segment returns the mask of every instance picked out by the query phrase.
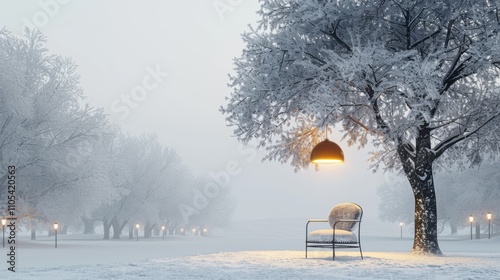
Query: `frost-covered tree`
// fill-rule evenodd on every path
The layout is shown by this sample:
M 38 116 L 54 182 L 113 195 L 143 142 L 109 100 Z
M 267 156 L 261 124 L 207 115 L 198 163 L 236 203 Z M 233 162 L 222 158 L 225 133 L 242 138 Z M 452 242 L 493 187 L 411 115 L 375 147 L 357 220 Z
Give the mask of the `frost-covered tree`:
M 45 47 L 46 39 L 40 32 L 27 30 L 24 38 L 15 37 L 3 29 L 0 33 L 0 125 L 0 183 L 5 182 L 7 166 L 14 165 L 17 171 L 16 198 L 18 206 L 17 213 L 21 222 L 25 222 L 33 231 L 38 223 L 51 222 L 60 217 L 49 213 L 64 213 L 60 203 L 68 201 L 62 197 L 82 197 L 85 192 L 87 201 L 97 201 L 94 185 L 100 183 L 101 163 L 95 157 L 90 160 L 75 153 L 75 149 L 85 143 L 96 143 L 106 137 L 107 120 L 102 111 L 83 104 L 83 92 L 79 85 L 79 79 L 74 62 L 70 59 L 48 53 Z M 90 203 L 82 203 L 80 208 L 73 204 L 71 214 L 78 215 L 89 211 Z M 0 192 L 0 197 L 6 194 Z
M 260 140 L 261 146 L 267 146 L 268 152 L 267 158 L 290 163 L 297 168 L 308 167 L 309 152 L 321 136 L 318 130 L 336 124 L 341 126 L 348 144 L 363 146 L 370 140 L 377 149 L 372 158 L 375 169 L 382 165 L 389 169 L 402 169 L 408 178 L 415 199 L 415 236 L 412 252 L 416 254 L 441 254 L 437 238 L 437 215 L 433 171 L 440 163 L 467 166 L 498 156 L 500 136 L 498 79 L 499 75 L 500 51 L 499 0 L 485 0 L 469 1 L 445 0 L 426 1 L 422 0 L 320 0 L 264 0 L 258 13 L 261 17 L 260 23 L 242 36 L 246 46 L 241 57 L 235 60 L 236 73 L 231 79 L 232 93 L 222 112 L 226 114 L 228 124 L 236 127 L 234 134 L 242 141 Z
M 225 187 L 227 188 L 222 188 L 212 197 L 208 198 L 207 204 L 204 208 L 194 212 L 192 216 L 189 217 L 188 221 L 191 226 L 201 228 L 210 227 L 210 228 L 227 226 L 230 222 L 236 206 L 236 202 L 231 193 L 231 188 Z M 204 190 L 204 187 L 208 184 L 213 184 L 213 180 L 205 176 L 199 176 L 192 185 L 193 189 Z
M 115 173 L 120 170 L 120 166 L 117 165 L 118 161 L 109 155 L 109 151 L 113 142 L 114 132 L 108 127 L 106 132 L 101 133 L 101 139 L 80 143 L 77 149 L 71 149 L 67 151 L 63 161 L 55 161 L 58 167 L 51 177 L 56 178 L 64 178 L 68 182 L 68 186 L 61 188 L 53 188 L 45 190 L 44 195 L 45 199 L 42 199 L 37 206 L 40 212 L 44 214 L 50 221 L 58 221 L 61 225 L 76 226 L 80 224 L 82 219 L 87 219 L 91 218 L 94 211 L 104 204 L 108 204 L 120 199 L 123 192 L 116 188 L 116 177 Z M 33 184 L 39 184 L 45 180 L 37 177 Z
M 116 233 L 114 238 L 119 238 L 122 230 L 127 224 L 129 219 L 132 214 L 130 210 L 125 206 L 134 186 L 131 182 L 133 182 L 133 174 L 137 161 L 136 152 L 138 145 L 135 138 L 121 134 L 117 134 L 106 153 L 107 157 L 114 161 L 114 167 L 112 173 L 110 173 L 110 180 L 111 188 L 115 189 L 119 196 L 116 200 L 110 201 L 102 204 L 92 215 L 96 220 L 101 220 L 103 224 L 104 235 L 103 239 L 109 239 L 111 226 Z
M 414 204 L 413 195 L 409 186 L 408 180 L 404 177 L 393 174 L 387 174 L 383 183 L 378 186 L 377 191 L 379 198 L 379 216 L 382 221 L 391 222 L 403 222 L 406 224 L 413 224 Z
M 132 226 L 139 222 L 142 228 L 146 227 L 146 232 L 150 232 L 153 227 L 162 221 L 161 214 L 165 204 L 171 203 L 169 194 L 177 188 L 182 188 L 182 178 L 185 174 L 185 168 L 175 150 L 162 146 L 155 135 L 142 135 L 141 137 L 127 136 L 122 135 L 116 139 L 116 144 L 114 148 L 115 157 L 121 167 L 118 172 L 123 179 L 114 187 L 122 190 L 121 198 L 111 203 L 107 203 L 100 207 L 96 214 L 103 220 L 104 230 L 104 239 L 110 239 L 110 229 L 113 228 L 113 239 L 119 239 L 123 230 L 127 225 Z
M 475 218 L 476 225 L 478 229 L 480 224 L 487 226 L 486 213 L 490 212 L 494 213 L 494 219 L 493 223 L 497 223 L 500 221 L 497 213 L 500 213 L 500 178 L 500 163 L 496 162 L 492 164 L 483 164 L 478 168 L 467 169 L 452 176 L 448 174 L 438 175 L 436 185 L 439 187 L 444 187 L 450 190 L 448 193 L 442 195 L 444 202 L 438 205 L 438 209 L 443 208 L 444 212 L 443 217 L 449 218 L 452 232 L 457 230 L 452 227 L 465 226 L 469 225 L 467 216 L 473 214 Z
M 176 229 L 185 226 L 183 217 L 179 206 L 185 201 L 190 201 L 192 197 L 192 191 L 193 181 L 195 180 L 196 176 L 191 173 L 185 166 L 183 169 L 177 169 L 181 176 L 178 176 L 173 187 L 168 188 L 168 191 L 161 193 L 161 202 L 159 210 L 159 216 L 161 225 L 165 225 L 168 230 L 169 234 L 173 234 Z
M 174 149 L 166 147 L 159 143 L 157 137 L 151 137 L 146 140 L 150 143 L 146 150 L 146 154 L 141 166 L 138 166 L 139 169 L 143 168 L 145 172 L 145 176 L 139 181 L 142 186 L 142 190 L 135 193 L 139 198 L 135 208 L 137 214 L 131 217 L 131 221 L 144 223 L 144 236 L 147 238 L 151 237 L 153 229 L 157 229 L 164 223 L 161 214 L 163 209 L 166 204 L 176 204 L 175 200 L 172 199 L 176 189 L 185 187 L 184 183 L 186 174 L 186 169 L 177 153 Z

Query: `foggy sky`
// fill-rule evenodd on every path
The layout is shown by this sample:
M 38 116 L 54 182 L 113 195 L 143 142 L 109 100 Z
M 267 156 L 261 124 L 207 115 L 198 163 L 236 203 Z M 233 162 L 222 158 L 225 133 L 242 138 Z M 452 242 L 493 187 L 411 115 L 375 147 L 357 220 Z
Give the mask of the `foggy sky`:
M 233 70 L 233 58 L 239 56 L 244 46 L 240 35 L 259 19 L 255 13 L 258 8 L 257 0 L 207 0 L 185 1 L 139 0 L 132 1 L 110 0 L 60 0 L 22 1 L 0 0 L 0 26 L 21 36 L 23 26 L 36 26 L 47 36 L 50 53 L 71 57 L 76 62 L 88 103 L 95 107 L 103 107 L 113 122 L 129 133 L 155 132 L 162 143 L 177 150 L 183 160 L 195 173 L 222 177 L 228 165 L 237 164 L 239 173 L 228 177 L 238 204 L 234 220 L 269 218 L 325 218 L 333 204 L 349 201 L 358 203 L 365 209 L 365 216 L 376 217 L 378 198 L 375 191 L 384 176 L 380 172 L 374 175 L 368 168 L 368 149 L 348 148 L 346 142 L 340 142 L 340 136 L 337 130 L 329 137 L 344 149 L 346 164 L 321 167 L 317 173 L 312 164 L 308 170 L 296 173 L 291 166 L 272 162 L 260 162 L 264 153 L 251 147 L 242 147 L 232 135 L 232 128 L 226 127 L 224 118 L 218 110 L 230 93 L 228 74 Z

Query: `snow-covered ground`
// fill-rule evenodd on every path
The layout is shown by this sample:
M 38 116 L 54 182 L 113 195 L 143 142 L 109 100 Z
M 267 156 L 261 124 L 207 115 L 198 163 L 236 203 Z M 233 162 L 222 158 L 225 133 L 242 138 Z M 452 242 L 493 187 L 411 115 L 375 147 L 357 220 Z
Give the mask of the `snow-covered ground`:
M 59 235 L 58 249 L 54 248 L 54 237 L 39 237 L 37 241 L 30 241 L 28 236 L 18 236 L 16 273 L 8 272 L 5 262 L 1 265 L 0 279 L 500 279 L 500 238 L 470 240 L 468 235 L 451 236 L 443 235 L 439 241 L 445 257 L 419 257 L 409 255 L 412 239 L 408 231 L 403 231 L 403 240 L 399 235 L 399 225 L 389 225 L 366 219 L 362 228 L 362 240 L 364 260 L 360 259 L 358 250 L 339 250 L 336 259 L 332 262 L 330 250 L 310 250 L 309 259 L 304 258 L 305 219 L 274 219 L 238 222 L 227 230 L 215 232 L 212 237 L 188 236 L 170 236 L 163 240 L 160 236 L 146 240 L 139 237 L 139 241 L 126 239 L 106 241 L 100 239 L 101 235 L 89 236 L 75 234 Z M 3 248 L 2 255 L 6 254 Z

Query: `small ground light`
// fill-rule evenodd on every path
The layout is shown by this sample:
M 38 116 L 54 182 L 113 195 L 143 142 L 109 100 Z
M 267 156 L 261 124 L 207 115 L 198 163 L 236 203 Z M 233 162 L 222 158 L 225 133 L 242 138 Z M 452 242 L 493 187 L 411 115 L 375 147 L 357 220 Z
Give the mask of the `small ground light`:
M 469 216 L 470 226 L 471 239 L 472 241 L 472 224 L 474 220 L 474 219 L 473 215 L 471 215 Z
M 400 222 L 400 230 L 401 240 L 402 238 L 402 234 L 403 222 Z
M 165 237 L 165 226 L 162 226 L 163 235 L 162 237 L 163 241 Z
M 55 248 L 57 248 L 57 235 L 58 223 L 56 223 L 58 222 L 54 223 L 55 235 Z
M 491 220 L 492 216 L 491 212 L 489 212 L 487 213 L 488 225 L 488 239 L 490 239 L 491 233 Z
M 2 218 L 1 221 L 2 226 L 3 238 L 3 247 L 5 247 L 5 230 L 6 220 L 7 222 L 6 218 Z
M 136 233 L 137 237 L 137 241 L 138 241 L 139 231 L 139 225 L 140 227 L 139 223 L 136 224 L 136 228 L 137 234 Z

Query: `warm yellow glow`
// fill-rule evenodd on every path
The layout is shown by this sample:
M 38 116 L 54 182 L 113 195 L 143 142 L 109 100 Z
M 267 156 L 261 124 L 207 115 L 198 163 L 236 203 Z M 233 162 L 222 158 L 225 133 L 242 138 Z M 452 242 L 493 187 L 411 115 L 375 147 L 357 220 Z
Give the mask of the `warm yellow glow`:
M 162 230 L 166 229 L 165 228 L 165 226 L 162 226 Z
M 491 212 L 488 212 L 487 215 L 487 219 L 490 220 L 491 220 L 492 216 Z
M 207 229 L 206 228 L 202 231 L 207 232 Z
M 56 229 L 57 231 L 58 227 L 58 223 L 54 223 L 54 229 Z
M 329 164 L 334 163 L 332 164 L 339 163 L 343 163 L 343 161 L 339 159 L 315 159 L 317 160 L 313 160 L 312 162 L 318 164 Z
M 192 229 L 193 234 L 196 230 L 197 229 Z
M 139 224 L 136 224 L 136 228 L 138 229 L 139 228 Z
M 6 220 L 4 217 L 1 221 L 2 226 L 5 226 L 6 224 Z
M 469 217 L 469 221 L 472 222 L 473 222 L 474 218 L 472 215 Z
M 401 221 L 400 226 L 403 226 L 403 223 Z

